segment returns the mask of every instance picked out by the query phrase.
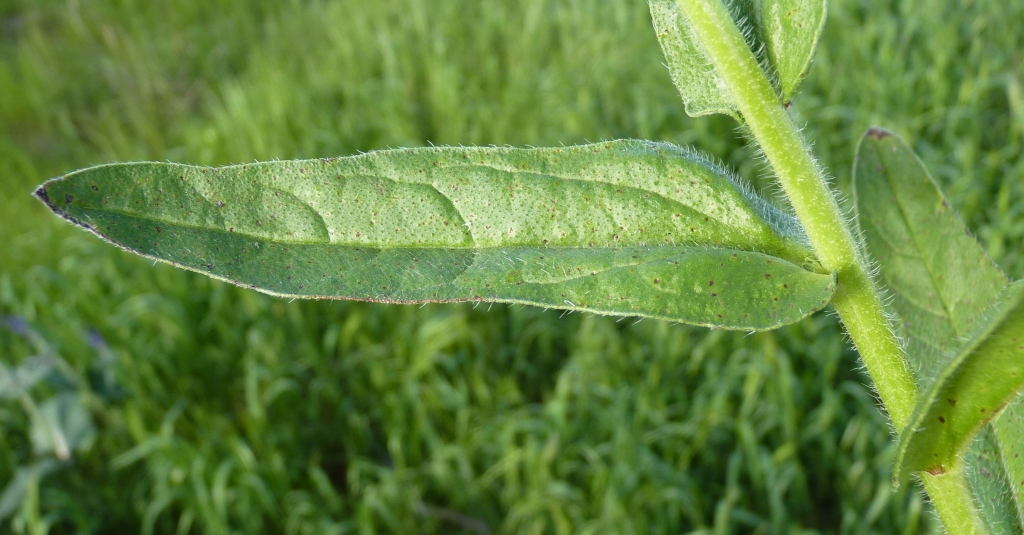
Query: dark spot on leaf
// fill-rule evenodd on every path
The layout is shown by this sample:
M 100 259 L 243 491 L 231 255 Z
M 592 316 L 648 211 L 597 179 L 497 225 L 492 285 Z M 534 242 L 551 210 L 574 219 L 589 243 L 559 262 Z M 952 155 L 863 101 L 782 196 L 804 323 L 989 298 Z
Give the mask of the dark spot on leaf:
M 955 406 L 957 402 L 957 400 L 953 399 L 948 399 L 948 401 L 951 406 Z
M 942 416 L 939 416 L 938 419 L 940 422 L 941 423 L 946 423 L 946 419 Z
M 714 285 L 714 281 L 712 280 L 710 281 L 709 282 L 709 286 L 713 286 Z
M 655 278 L 654 280 L 654 284 L 660 284 L 660 278 Z
M 73 202 L 73 196 L 69 194 L 66 194 L 65 197 L 65 202 L 69 204 Z
M 96 185 L 94 185 L 90 188 L 94 191 L 98 191 L 98 186 Z

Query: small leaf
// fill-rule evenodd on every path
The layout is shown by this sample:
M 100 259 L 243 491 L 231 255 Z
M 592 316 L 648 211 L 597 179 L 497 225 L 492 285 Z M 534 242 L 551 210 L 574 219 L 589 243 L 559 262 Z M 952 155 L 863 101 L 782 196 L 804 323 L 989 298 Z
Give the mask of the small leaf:
M 901 436 L 899 455 L 901 472 L 926 471 L 936 474 L 943 473 L 967 448 L 972 438 L 1008 404 L 1024 390 L 1024 284 L 1015 283 L 1008 289 L 1005 301 L 991 322 L 968 346 L 965 350 L 938 378 L 931 389 L 923 394 L 907 429 Z
M 1010 487 L 1002 489 L 1002 495 L 1011 498 L 1016 507 L 1018 532 L 1024 532 L 1019 526 L 1024 522 L 1024 503 L 1021 499 L 1024 495 L 1024 395 L 1021 395 L 1003 410 L 989 427 L 994 428 L 995 440 L 1006 468 L 1006 477 Z M 1009 521 L 1004 525 L 1010 525 Z
M 27 359 L 20 365 L 14 368 L 9 368 L 4 364 L 0 362 L 0 399 L 15 399 L 26 393 L 36 384 L 48 376 L 54 369 L 54 361 L 51 357 L 35 356 Z
M 510 302 L 619 315 L 636 315 L 734 329 L 766 329 L 793 322 L 828 304 L 834 289 L 833 277 L 802 268 L 815 263 L 795 220 L 741 189 L 725 172 L 702 157 L 670 145 L 630 140 L 574 147 L 543 149 L 479 148 L 428 148 L 374 152 L 346 158 L 253 164 L 212 169 L 160 163 L 115 164 L 83 170 L 47 183 L 36 192 L 58 214 L 133 252 L 276 295 L 402 303 L 466 301 Z
M 1021 515 L 1019 500 L 1014 498 L 1019 495 L 1021 473 L 1019 469 L 1015 472 L 1012 465 L 1020 460 L 1013 458 L 1013 448 L 1019 449 L 1023 444 L 1024 434 L 1017 433 L 1015 439 L 1007 440 L 1007 434 L 999 429 L 1012 410 L 1009 406 L 996 420 L 982 428 L 964 456 L 964 461 L 970 468 L 965 471 L 981 516 L 989 526 L 991 533 L 1021 533 L 1020 523 Z M 1019 399 L 1010 406 L 1019 406 Z
M 985 327 L 993 307 L 1009 283 L 953 211 L 922 164 L 908 147 L 894 135 L 881 129 L 871 129 L 863 138 L 857 152 L 854 183 L 858 220 L 869 254 L 878 261 L 880 281 L 892 297 L 891 305 L 898 317 L 899 334 L 907 341 L 907 355 L 924 392 L 930 392 L 976 334 Z M 974 494 L 985 520 L 994 531 L 1011 526 L 1021 532 L 1021 525 L 1017 515 L 1018 504 L 1005 485 L 1017 479 L 1003 462 L 1008 458 L 999 453 L 1020 442 L 1007 443 L 997 421 L 978 436 L 965 455 Z
M 17 469 L 14 475 L 0 494 L 0 521 L 4 520 L 18 509 L 26 498 L 31 478 L 41 479 L 56 470 L 60 466 L 58 462 L 52 459 L 45 459 L 26 466 L 22 466 Z
M 827 0 L 726 0 L 733 17 L 775 88 L 783 104 L 788 104 L 809 70 L 824 24 L 827 8 Z M 652 20 L 668 64 L 670 74 L 682 97 L 688 114 L 694 117 L 716 113 L 724 113 L 739 118 L 739 113 L 732 96 L 693 35 L 685 16 L 676 0 L 648 0 Z
M 777 77 L 775 81 L 784 103 L 788 103 L 795 93 L 809 71 L 826 18 L 827 0 L 810 1 L 806 0 L 761 0 L 760 21 L 770 63 L 774 67 Z
M 51 453 L 60 460 L 68 460 L 72 452 L 87 447 L 96 434 L 91 417 L 82 402 L 81 396 L 75 392 L 64 392 L 43 402 L 39 408 L 39 418 L 32 421 L 31 436 L 37 453 Z

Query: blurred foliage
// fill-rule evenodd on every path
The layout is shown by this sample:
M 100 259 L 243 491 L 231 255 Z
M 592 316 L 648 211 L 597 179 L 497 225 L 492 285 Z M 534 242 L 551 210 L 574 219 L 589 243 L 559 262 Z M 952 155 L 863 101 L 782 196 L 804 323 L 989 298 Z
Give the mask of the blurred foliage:
M 754 150 L 727 117 L 687 119 L 664 66 L 643 0 L 388 0 L 177 0 L 0 0 L 0 314 L 12 319 L 0 331 L 0 359 L 11 370 L 42 354 L 33 331 L 69 369 L 35 384 L 30 393 L 40 404 L 78 391 L 96 434 L 58 467 L 33 442 L 30 416 L 17 401 L 0 401 L 0 484 L 23 482 L 25 499 L 0 528 L 17 533 L 748 533 L 919 533 L 938 529 L 922 498 L 912 486 L 891 489 L 892 434 L 832 316 L 822 315 L 779 331 L 755 336 L 516 307 L 398 306 L 279 300 L 132 257 L 56 219 L 27 194 L 42 180 L 94 163 L 143 159 L 209 164 L 349 154 L 376 148 L 433 144 L 558 145 L 630 136 L 692 144 L 721 158 L 777 199 Z M 1024 275 L 1024 57 L 1024 3 L 993 0 L 834 0 L 817 60 L 794 105 L 819 156 L 845 189 L 855 140 L 871 123 L 887 126 L 911 142 L 993 258 L 1016 279 Z

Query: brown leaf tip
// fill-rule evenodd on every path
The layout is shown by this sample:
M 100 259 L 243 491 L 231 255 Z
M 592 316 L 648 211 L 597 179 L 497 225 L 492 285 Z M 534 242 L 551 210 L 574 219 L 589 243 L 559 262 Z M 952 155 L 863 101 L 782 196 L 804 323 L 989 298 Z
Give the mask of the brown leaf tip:
M 880 140 L 884 138 L 893 136 L 893 134 L 886 130 L 879 127 L 870 127 L 864 135 L 873 139 Z
M 44 184 L 39 186 L 33 191 L 33 195 L 49 207 L 53 208 L 52 207 Z

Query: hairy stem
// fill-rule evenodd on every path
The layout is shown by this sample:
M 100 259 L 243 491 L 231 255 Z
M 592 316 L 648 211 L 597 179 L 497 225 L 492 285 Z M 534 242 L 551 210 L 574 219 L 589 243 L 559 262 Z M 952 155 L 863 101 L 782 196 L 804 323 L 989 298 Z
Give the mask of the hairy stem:
M 962 464 L 959 464 L 940 476 L 934 476 L 924 472 L 920 474 L 923 485 L 938 515 L 942 520 L 949 534 L 980 534 L 988 532 L 983 526 L 974 505 L 973 496 L 969 488 Z
M 854 343 L 896 429 L 902 430 L 909 421 L 918 395 L 918 388 L 884 310 L 882 303 L 852 234 L 826 181 L 822 169 L 816 164 L 809 149 L 725 7 L 720 0 L 677 0 L 698 42 L 709 58 L 731 94 L 733 100 L 775 172 L 807 234 L 823 267 L 837 273 L 839 285 L 833 304 Z M 947 529 L 952 533 L 984 533 L 970 500 L 971 495 L 961 471 L 940 476 L 924 476 L 925 486 Z

